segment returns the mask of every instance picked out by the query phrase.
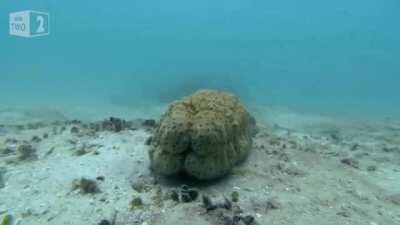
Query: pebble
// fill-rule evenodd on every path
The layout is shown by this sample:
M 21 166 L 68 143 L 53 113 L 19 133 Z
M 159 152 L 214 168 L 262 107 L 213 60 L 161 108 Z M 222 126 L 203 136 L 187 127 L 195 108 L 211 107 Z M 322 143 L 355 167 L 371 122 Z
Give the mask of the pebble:
M 343 217 L 350 217 L 350 213 L 345 211 L 341 211 L 336 214 Z
M 130 203 L 130 208 L 131 210 L 140 209 L 143 207 L 143 200 L 139 197 L 135 197 Z
M 153 137 L 151 135 L 150 137 L 146 139 L 145 144 L 146 145 L 148 146 L 151 145 Z
M 107 220 L 102 220 L 97 224 L 100 225 L 111 225 L 111 222 Z
M 199 194 L 197 189 L 192 188 L 186 185 L 183 185 L 181 188 L 181 201 L 186 203 L 191 202 L 197 200 Z
M 42 139 L 37 136 L 33 136 L 31 140 L 31 141 L 36 143 L 41 142 Z
M 105 177 L 103 176 L 99 176 L 95 178 L 97 179 L 95 180 L 104 181 L 105 179 Z
M 84 178 L 79 178 L 81 179 L 76 179 L 72 182 L 73 188 L 73 190 L 80 190 L 78 191 L 82 194 L 92 194 L 100 192 L 100 190 L 97 185 L 96 181 Z
M 74 127 L 71 128 L 70 132 L 74 134 L 80 133 L 79 132 L 79 128 L 74 126 Z
M 345 158 L 340 161 L 340 162 L 347 165 L 357 169 L 359 168 L 359 162 L 357 160 L 350 158 Z
M 36 158 L 36 149 L 29 144 L 23 143 L 25 144 L 22 144 L 17 147 L 18 159 L 20 160 L 24 160 Z
M 176 190 L 172 190 L 170 194 L 170 198 L 174 201 L 177 202 L 181 201 L 179 199 L 179 195 L 177 191 Z

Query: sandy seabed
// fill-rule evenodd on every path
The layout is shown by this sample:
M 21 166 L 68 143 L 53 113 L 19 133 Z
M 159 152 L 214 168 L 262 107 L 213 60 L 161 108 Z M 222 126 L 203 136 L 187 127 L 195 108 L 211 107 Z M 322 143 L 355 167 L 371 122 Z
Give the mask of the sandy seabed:
M 154 128 L 140 119 L 128 118 L 121 130 L 112 126 L 103 126 L 109 119 L 90 121 L 85 119 L 79 120 L 55 111 L 37 112 L 14 110 L 0 110 L 0 172 L 0 220 L 8 214 L 13 218 L 13 224 L 26 225 L 135 225 L 232 225 L 236 224 L 285 225 L 331 225 L 335 224 L 383 225 L 400 224 L 400 123 L 392 118 L 379 121 L 351 121 L 284 111 L 259 108 L 254 111 L 258 121 L 259 132 L 254 139 L 253 149 L 247 160 L 233 169 L 227 177 L 215 181 L 203 183 L 185 178 L 163 178 L 152 174 L 149 168 L 148 143 Z M 197 196 L 185 201 L 180 195 L 186 187 L 196 191 Z M 204 204 L 203 195 L 212 200 L 215 207 L 208 207 Z M 83 177 L 91 182 L 89 187 L 78 186 Z M 19 145 L 31 146 L 25 153 L 18 150 Z

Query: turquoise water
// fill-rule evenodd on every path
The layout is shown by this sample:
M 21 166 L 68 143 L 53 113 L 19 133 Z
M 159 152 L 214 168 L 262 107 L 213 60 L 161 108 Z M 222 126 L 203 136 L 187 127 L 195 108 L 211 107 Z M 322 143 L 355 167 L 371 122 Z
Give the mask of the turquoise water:
M 68 1 L 7 1 L 0 2 L 0 85 L 1 91 L 0 100 L 1 106 L 47 106 L 67 104 L 76 106 L 100 103 L 129 107 L 139 104 L 155 104 L 167 102 L 200 88 L 212 88 L 229 90 L 239 95 L 250 104 L 286 106 L 295 110 L 302 110 L 320 113 L 363 115 L 390 116 L 399 114 L 400 78 L 400 31 L 398 27 L 400 3 L 396 0 L 357 0 L 351 1 L 339 0 L 330 2 L 313 0 L 299 1 L 291 0 L 277 1 L 245 0 L 201 1 L 122 1 L 114 2 L 101 0 L 88 2 L 74 0 Z M 28 9 L 50 13 L 51 35 L 29 39 L 8 35 L 8 13 Z

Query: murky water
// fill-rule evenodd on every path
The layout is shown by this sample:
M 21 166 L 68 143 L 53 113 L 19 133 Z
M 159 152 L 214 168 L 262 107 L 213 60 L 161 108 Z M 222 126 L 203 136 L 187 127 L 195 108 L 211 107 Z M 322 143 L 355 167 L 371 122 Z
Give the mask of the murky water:
M 185 1 L 181 0 L 65 1 L 42 0 L 20 1 L 5 0 L 0 3 L 0 225 L 7 225 L 129 225 L 176 225 L 346 224 L 365 225 L 400 224 L 400 175 L 399 171 L 400 153 L 400 28 L 400 2 L 396 0 L 341 0 L 331 1 L 305 0 L 216 0 Z M 226 108 L 216 111 L 218 94 L 212 94 L 208 103 L 188 101 L 181 104 L 164 125 L 161 117 L 170 103 L 201 89 L 217 89 L 239 96 L 249 115 L 235 108 L 236 100 L 225 100 Z M 185 177 L 165 177 L 166 167 L 172 173 L 195 171 L 199 177 L 217 171 L 225 177 L 208 182 L 202 182 Z M 210 126 L 210 134 L 200 135 L 203 126 Z M 203 156 L 199 146 L 212 149 Z M 246 124 L 253 116 L 257 124 Z M 244 150 L 239 161 L 234 155 Z M 159 164 L 158 175 L 152 164 Z M 170 159 L 172 165 L 162 164 Z

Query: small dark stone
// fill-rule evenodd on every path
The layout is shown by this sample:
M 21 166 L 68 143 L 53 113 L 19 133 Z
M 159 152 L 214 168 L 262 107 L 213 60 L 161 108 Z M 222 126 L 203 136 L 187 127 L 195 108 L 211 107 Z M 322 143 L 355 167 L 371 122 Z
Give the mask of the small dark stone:
M 75 134 L 78 133 L 79 133 L 79 128 L 74 126 L 74 127 L 71 128 L 70 132 Z
M 46 139 L 49 137 L 48 133 L 44 133 L 46 134 L 43 134 L 43 138 Z
M 21 160 L 33 159 L 37 157 L 36 154 L 36 149 L 32 147 L 32 145 L 24 143 L 17 147 L 18 159 Z
M 81 124 L 82 122 L 82 121 L 74 119 L 74 120 L 69 121 L 68 125 L 69 124 Z
M 83 148 L 80 148 L 75 151 L 74 151 L 73 155 L 78 156 L 82 156 L 88 153 L 89 152 L 84 149 L 86 148 L 81 147 Z
M 197 190 L 186 185 L 183 185 L 181 188 L 181 198 L 182 202 L 186 202 L 184 203 L 195 201 L 198 197 L 198 192 Z
M 357 144 L 353 144 L 350 149 L 352 151 L 353 151 L 357 150 L 360 146 L 360 145 L 356 143 Z
M 225 196 L 223 202 L 219 202 L 215 204 L 212 201 L 208 196 L 204 195 L 202 195 L 202 199 L 203 207 L 206 208 L 207 211 L 214 210 L 218 208 L 229 210 L 231 210 L 233 205 L 232 206 L 232 202 L 227 198 Z
M 47 157 L 53 153 L 55 149 L 55 147 L 51 147 L 45 154 L 44 156 Z
M 118 118 L 112 117 L 109 118 L 109 119 L 102 122 L 102 126 L 103 130 L 113 131 L 114 132 L 119 132 L 126 128 L 126 121 Z
M 107 220 L 102 220 L 97 224 L 100 225 L 111 225 L 111 222 Z
M 37 143 L 41 141 L 41 140 L 42 139 L 37 136 L 33 136 L 31 140 L 33 142 Z
M 114 118 L 112 117 L 111 116 L 110 121 L 113 125 L 114 127 L 114 129 L 116 132 L 120 132 L 123 128 L 123 120 L 122 120 L 118 118 Z
M 192 201 L 193 201 L 197 200 L 199 193 L 196 189 L 192 189 L 188 190 L 188 193 Z
M 181 201 L 179 199 L 179 195 L 177 191 L 176 190 L 172 190 L 170 194 L 171 199 L 176 202 L 177 202 Z
M 187 194 L 189 193 L 183 193 L 182 192 L 181 197 L 182 202 L 186 203 L 191 202 L 191 199 L 189 195 Z
M 184 184 L 184 185 L 181 186 L 181 191 L 187 191 L 191 188 L 189 186 Z
M 153 119 L 149 119 L 145 120 L 142 124 L 144 126 L 151 127 L 155 127 L 156 125 L 156 121 Z
M 350 213 L 346 211 L 341 211 L 337 213 L 335 213 L 339 216 L 346 217 L 350 217 Z
M 357 160 L 350 158 L 345 158 L 341 160 L 341 164 L 342 163 L 357 169 L 359 168 L 359 162 Z
M 383 151 L 388 153 L 392 152 L 399 151 L 399 149 L 395 147 L 385 147 L 384 146 Z
M 92 194 L 100 192 L 100 191 L 97 185 L 96 181 L 84 178 L 80 178 L 82 179 L 77 179 L 73 181 L 73 190 L 78 190 L 83 194 Z
M 143 207 L 143 200 L 139 197 L 135 197 L 130 203 L 130 209 L 132 210 L 139 209 Z
M 100 181 L 104 181 L 105 179 L 105 177 L 103 176 L 100 176 L 96 177 L 96 180 Z
M 53 153 L 56 148 L 55 147 L 51 147 L 44 155 L 46 157 L 47 157 L 52 154 L 53 154 Z
M 240 219 L 244 222 L 245 225 L 249 225 L 254 224 L 255 220 L 253 216 L 249 215 L 245 216 Z
M 145 145 L 149 145 L 147 146 L 151 145 L 153 137 L 151 135 L 150 137 L 146 139 L 145 144 Z

